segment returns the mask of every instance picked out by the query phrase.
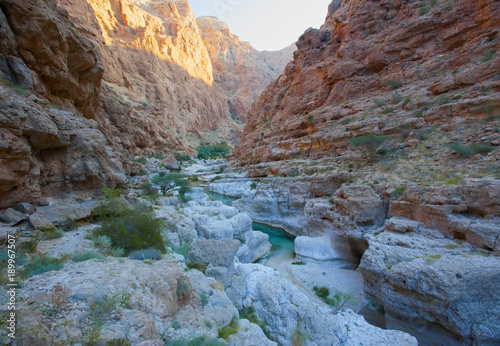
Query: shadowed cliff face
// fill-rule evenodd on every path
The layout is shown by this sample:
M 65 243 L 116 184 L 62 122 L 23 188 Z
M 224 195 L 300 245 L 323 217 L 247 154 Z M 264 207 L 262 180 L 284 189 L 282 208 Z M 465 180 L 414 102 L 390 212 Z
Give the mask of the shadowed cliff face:
M 221 88 L 213 83 L 212 63 L 193 15 L 186 1 L 127 1 L 92 0 L 86 1 L 60 0 L 59 4 L 69 11 L 71 20 L 82 34 L 90 39 L 99 47 L 104 69 L 103 90 L 98 121 L 108 140 L 128 155 L 169 150 L 192 153 L 200 141 L 226 141 L 235 144 L 241 132 L 241 127 L 231 119 L 225 95 Z
M 0 209 L 21 201 L 37 202 L 42 195 L 53 195 L 63 192 L 97 189 L 103 184 L 119 187 L 125 183 L 124 168 L 100 131 L 96 122 L 103 69 L 96 49 L 91 41 L 79 35 L 68 21 L 67 11 L 55 6 L 55 2 L 34 0 L 8 1 L 1 2 L 0 23 L 0 74 L 2 78 L 0 88 L 0 190 L 1 196 Z
M 487 104 L 497 108 L 500 103 L 498 77 L 500 63 L 498 31 L 500 17 L 499 2 L 490 1 L 440 1 L 426 5 L 418 1 L 333 1 L 325 25 L 319 30 L 309 29 L 298 40 L 293 62 L 289 63 L 281 76 L 268 87 L 249 111 L 243 138 L 234 154 L 240 161 L 253 163 L 301 157 L 318 158 L 332 156 L 348 157 L 352 152 L 347 139 L 365 135 L 398 134 L 408 130 L 416 130 L 429 125 L 438 126 L 453 123 L 456 130 L 466 120 L 488 117 L 481 106 Z

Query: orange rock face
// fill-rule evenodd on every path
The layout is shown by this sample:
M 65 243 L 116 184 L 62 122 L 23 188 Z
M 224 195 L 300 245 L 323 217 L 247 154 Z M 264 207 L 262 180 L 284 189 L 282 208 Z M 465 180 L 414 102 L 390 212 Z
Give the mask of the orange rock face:
M 281 76 L 266 89 L 249 111 L 243 138 L 233 155 L 242 162 L 255 163 L 301 157 L 317 158 L 343 156 L 351 152 L 347 139 L 367 135 L 391 135 L 419 129 L 425 126 L 448 126 L 447 131 L 456 128 L 456 124 L 466 119 L 479 119 L 488 117 L 487 104 L 491 109 L 500 107 L 499 82 L 500 60 L 499 49 L 500 3 L 494 0 L 456 1 L 443 1 L 425 6 L 416 1 L 332 1 L 325 25 L 319 30 L 309 29 L 299 39 L 293 62 L 289 63 Z
M 225 95 L 222 89 L 214 83 L 212 63 L 193 14 L 186 0 L 168 1 L 90 0 L 86 1 L 60 0 L 59 5 L 66 9 L 79 32 L 93 41 L 99 48 L 104 70 L 101 104 L 97 119 L 101 129 L 112 144 L 127 156 L 148 152 L 170 150 L 191 153 L 200 141 L 227 141 L 234 144 L 241 133 L 241 126 L 231 119 Z
M 242 125 L 231 118 L 228 90 L 218 70 L 214 68 L 211 56 L 187 0 L 133 0 L 2 0 L 0 15 L 0 169 L 0 209 L 21 201 L 37 202 L 42 195 L 56 195 L 62 192 L 76 192 L 87 198 L 104 185 L 121 186 L 127 181 L 124 174 L 134 169 L 128 158 L 135 155 L 178 151 L 194 155 L 194 149 L 201 141 L 236 143 L 242 134 Z M 250 69 L 255 61 L 259 81 L 242 91 L 242 95 L 248 94 L 251 100 L 241 107 L 243 112 L 256 94 L 255 88 L 262 89 L 267 80 L 259 75 L 280 67 L 279 56 L 271 54 L 268 65 L 262 65 L 261 60 L 250 60 L 244 67 Z M 250 46 L 230 48 L 237 54 L 246 49 L 253 52 Z M 236 64 L 229 76 L 238 75 Z
M 260 52 L 254 49 L 249 43 L 240 41 L 239 37 L 232 34 L 228 26 L 215 17 L 201 17 L 196 20 L 202 33 L 204 41 L 208 49 L 214 68 L 214 76 L 216 83 L 222 87 L 228 97 L 231 114 L 242 121 L 246 121 L 246 114 L 250 107 L 256 100 L 260 94 L 283 70 L 286 65 L 292 58 L 292 54 L 295 49 L 294 45 L 279 51 L 269 52 Z

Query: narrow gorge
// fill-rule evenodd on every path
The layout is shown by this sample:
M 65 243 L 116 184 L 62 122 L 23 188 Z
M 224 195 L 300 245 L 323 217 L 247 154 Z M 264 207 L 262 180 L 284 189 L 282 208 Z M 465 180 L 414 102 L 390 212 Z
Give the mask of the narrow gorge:
M 195 17 L 195 1 L 179 0 L 0 0 L 0 236 L 2 303 L 0 310 L 0 341 L 12 345 L 494 345 L 500 344 L 500 3 L 495 0 L 333 0 L 325 10 L 326 18 L 320 29 L 308 28 L 292 46 L 276 51 L 259 51 L 233 33 L 228 25 L 214 16 Z

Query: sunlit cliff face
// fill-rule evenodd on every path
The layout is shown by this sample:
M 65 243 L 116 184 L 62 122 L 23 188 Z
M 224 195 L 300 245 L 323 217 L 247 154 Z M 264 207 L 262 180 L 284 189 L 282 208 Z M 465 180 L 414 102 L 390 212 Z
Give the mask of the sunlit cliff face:
M 121 46 L 134 48 L 152 53 L 157 57 L 166 61 L 172 62 L 181 67 L 192 77 L 198 79 L 211 86 L 214 80 L 211 60 L 196 23 L 195 17 L 186 0 L 161 1 L 157 0 L 126 0 L 118 1 L 96 0 L 88 0 L 99 23 L 105 43 L 110 46 Z

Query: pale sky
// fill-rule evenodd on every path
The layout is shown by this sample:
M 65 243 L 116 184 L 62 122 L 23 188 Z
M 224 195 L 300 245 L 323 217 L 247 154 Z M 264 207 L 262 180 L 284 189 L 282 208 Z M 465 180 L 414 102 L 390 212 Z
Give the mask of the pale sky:
M 284 48 L 297 41 L 300 35 L 309 27 L 318 28 L 323 24 L 327 15 L 328 5 L 332 0 L 206 0 L 189 0 L 190 6 L 197 17 L 210 15 L 215 16 L 227 23 L 232 33 L 240 37 L 240 39 L 251 43 L 253 47 L 259 50 L 278 50 Z

